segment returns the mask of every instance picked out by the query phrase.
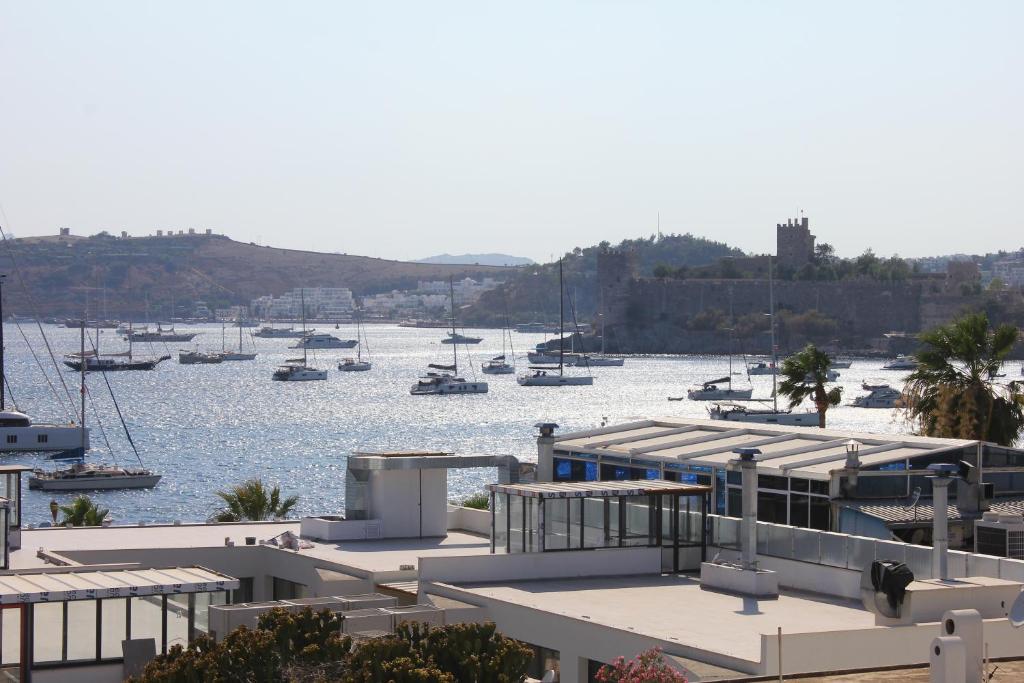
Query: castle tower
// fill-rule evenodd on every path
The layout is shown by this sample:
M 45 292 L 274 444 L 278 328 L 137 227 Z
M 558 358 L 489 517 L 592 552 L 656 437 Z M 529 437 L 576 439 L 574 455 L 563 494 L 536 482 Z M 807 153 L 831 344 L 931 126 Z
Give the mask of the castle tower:
M 806 216 L 796 219 L 788 219 L 786 224 L 777 224 L 777 262 L 780 267 L 798 269 L 814 260 L 815 236 L 809 232 L 809 220 Z
M 626 313 L 629 298 L 630 284 L 636 274 L 636 257 L 635 252 L 610 249 L 602 249 L 597 256 L 597 276 L 599 295 L 599 313 L 603 313 L 605 317 L 604 323 L 609 328 L 626 323 Z

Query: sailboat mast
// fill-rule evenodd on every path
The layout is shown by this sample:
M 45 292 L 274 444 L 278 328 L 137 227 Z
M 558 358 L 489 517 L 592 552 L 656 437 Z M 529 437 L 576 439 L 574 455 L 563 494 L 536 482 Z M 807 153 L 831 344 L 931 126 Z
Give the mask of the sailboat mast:
M 361 354 L 362 338 L 361 331 L 360 318 L 358 308 L 353 312 L 355 313 L 357 332 L 357 362 L 361 362 Z
M 4 349 L 3 324 L 2 289 L 3 279 L 7 276 L 4 274 L 0 274 L 0 410 L 5 410 L 5 372 Z
M 242 318 L 240 312 L 239 317 L 239 323 L 238 321 L 239 329 L 239 348 L 238 352 L 241 354 L 243 350 L 242 348 L 243 344 L 242 325 Z
M 308 366 L 307 355 L 306 325 L 305 316 L 304 293 L 304 287 L 300 289 L 301 320 L 303 335 L 303 366 Z
M 84 314 L 82 325 L 80 329 L 80 408 L 81 412 L 80 419 L 80 444 L 84 456 L 85 444 L 86 395 L 86 379 L 85 381 L 87 359 L 85 355 L 85 321 L 86 317 Z
M 563 273 L 563 267 L 562 258 L 559 261 L 559 311 L 560 315 L 559 338 L 559 375 L 563 376 L 564 354 L 564 296 Z
M 772 259 L 769 254 L 768 259 L 769 285 L 769 301 L 770 305 L 769 309 L 771 352 L 772 365 L 773 407 L 774 411 L 778 413 L 777 388 L 777 381 L 778 365 L 775 334 L 774 303 L 773 278 Z
M 450 288 L 451 308 L 452 338 L 454 372 L 458 376 L 457 355 L 457 334 L 456 329 L 455 306 L 453 279 L 451 276 L 449 279 Z

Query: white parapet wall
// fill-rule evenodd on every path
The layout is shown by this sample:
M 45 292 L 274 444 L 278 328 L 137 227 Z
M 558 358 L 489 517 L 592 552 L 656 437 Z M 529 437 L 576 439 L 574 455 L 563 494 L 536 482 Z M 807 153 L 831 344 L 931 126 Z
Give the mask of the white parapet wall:
M 491 515 L 490 511 L 449 504 L 447 510 L 447 525 L 449 530 L 461 530 L 490 537 L 491 529 Z
M 644 574 L 657 574 L 661 572 L 661 549 L 657 547 L 597 549 L 592 551 L 502 554 L 448 557 L 421 557 L 419 563 L 419 580 L 447 583 L 459 583 L 532 580 L 552 578 L 559 579 L 577 577 L 618 576 Z

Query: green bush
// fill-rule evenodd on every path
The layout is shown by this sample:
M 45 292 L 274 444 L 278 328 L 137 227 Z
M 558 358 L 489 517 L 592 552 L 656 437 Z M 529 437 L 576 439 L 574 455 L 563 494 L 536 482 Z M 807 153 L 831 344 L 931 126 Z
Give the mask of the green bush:
M 489 509 L 489 502 L 490 498 L 488 494 L 481 493 L 479 494 L 475 494 L 468 497 L 462 502 L 462 506 L 468 508 L 483 510 Z

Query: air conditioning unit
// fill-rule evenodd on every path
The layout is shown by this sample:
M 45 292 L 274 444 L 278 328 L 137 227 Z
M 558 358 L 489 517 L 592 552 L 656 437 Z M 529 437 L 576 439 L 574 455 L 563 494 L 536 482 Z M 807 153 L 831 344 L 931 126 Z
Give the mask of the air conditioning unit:
M 1024 516 L 1017 514 L 1002 513 L 990 511 L 984 513 L 983 518 L 975 522 L 974 545 L 975 553 L 1018 559 L 1024 559 Z

